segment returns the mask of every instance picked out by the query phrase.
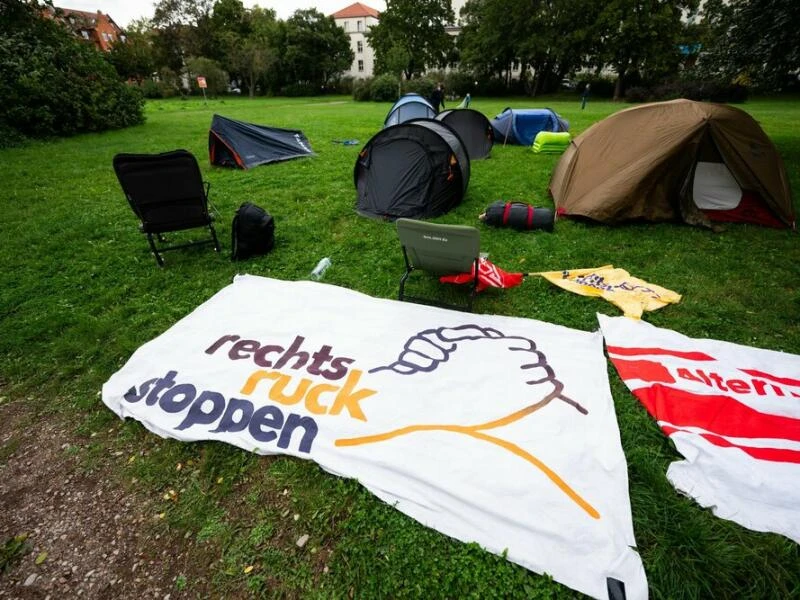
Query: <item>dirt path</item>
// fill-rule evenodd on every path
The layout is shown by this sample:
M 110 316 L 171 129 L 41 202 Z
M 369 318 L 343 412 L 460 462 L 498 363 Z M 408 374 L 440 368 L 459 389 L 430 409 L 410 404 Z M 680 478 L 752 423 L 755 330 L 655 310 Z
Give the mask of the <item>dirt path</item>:
M 81 456 L 89 441 L 72 434 L 72 426 L 49 419 L 35 419 L 25 403 L 0 402 L 0 598 L 28 599 L 97 598 L 170 600 L 189 596 L 182 592 L 179 576 L 192 577 L 192 596 L 202 593 L 207 563 L 191 539 L 169 539 L 156 532 L 165 528 L 153 526 L 158 516 L 149 499 L 135 490 L 135 486 L 121 486 L 117 475 L 126 457 L 117 450 L 87 462 Z M 24 550 L 16 553 L 4 573 L 10 539 L 27 534 Z M 113 429 L 102 435 L 114 435 Z

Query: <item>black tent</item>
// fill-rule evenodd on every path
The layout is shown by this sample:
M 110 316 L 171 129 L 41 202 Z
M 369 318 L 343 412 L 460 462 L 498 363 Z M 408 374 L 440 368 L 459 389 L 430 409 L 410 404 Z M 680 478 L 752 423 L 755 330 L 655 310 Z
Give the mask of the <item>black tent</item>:
M 248 123 L 231 119 L 214 114 L 209 132 L 209 156 L 211 164 L 245 169 L 264 164 L 306 156 L 314 155 L 307 138 L 302 131 L 270 127 Z
M 441 121 L 456 131 L 466 146 L 470 159 L 475 160 L 485 158 L 490 154 L 494 140 L 494 130 L 487 117 L 478 111 L 471 109 L 451 109 L 440 112 L 435 119 Z
M 394 219 L 402 217 L 427 218 L 444 214 L 460 203 L 466 191 L 470 175 L 469 157 L 458 134 L 446 124 L 430 119 L 421 119 L 385 128 L 371 138 L 360 152 L 354 168 L 354 180 L 357 191 L 357 211 L 366 217 Z

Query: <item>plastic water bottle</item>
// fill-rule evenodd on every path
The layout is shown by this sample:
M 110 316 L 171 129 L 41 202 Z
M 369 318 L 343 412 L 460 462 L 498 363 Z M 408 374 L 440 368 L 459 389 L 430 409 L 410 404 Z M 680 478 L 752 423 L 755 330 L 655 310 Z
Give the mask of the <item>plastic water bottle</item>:
M 329 257 L 325 257 L 320 260 L 312 271 L 310 275 L 312 279 L 317 280 L 321 279 L 324 275 L 326 271 L 331 265 L 331 261 Z

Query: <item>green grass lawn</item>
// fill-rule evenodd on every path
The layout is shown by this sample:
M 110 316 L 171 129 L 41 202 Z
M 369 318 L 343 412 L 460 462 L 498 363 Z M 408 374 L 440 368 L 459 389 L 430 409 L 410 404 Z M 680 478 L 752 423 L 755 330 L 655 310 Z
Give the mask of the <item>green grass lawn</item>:
M 136 477 L 140 491 L 159 499 L 170 488 L 181 489 L 180 501 L 162 500 L 164 534 L 205 543 L 216 559 L 211 577 L 216 595 L 256 593 L 268 597 L 445 598 L 574 597 L 576 593 L 471 545 L 456 542 L 422 526 L 377 500 L 355 483 L 326 474 L 312 463 L 286 457 L 259 457 L 219 443 L 183 443 L 158 438 L 133 421 L 123 424 L 99 401 L 99 388 L 140 347 L 232 281 L 238 272 L 291 280 L 304 279 L 323 255 L 333 260 L 324 281 L 379 297 L 394 298 L 403 264 L 393 225 L 356 215 L 353 167 L 360 148 L 380 129 L 391 103 L 355 103 L 343 98 L 161 101 L 147 103 L 147 124 L 125 130 L 39 143 L 0 152 L 0 261 L 4 282 L 0 290 L 0 386 L 2 402 L 28 402 L 40 417 L 70 420 L 87 440 L 85 461 L 118 448 L 140 450 L 138 461 L 119 460 L 120 486 Z M 560 220 L 553 233 L 482 228 L 482 248 L 497 265 L 511 271 L 541 271 L 612 264 L 683 295 L 682 302 L 645 316 L 649 323 L 689 334 L 800 354 L 800 238 L 796 232 L 733 224 L 720 233 L 676 224 L 605 226 Z M 787 598 L 800 596 L 800 554 L 796 544 L 778 535 L 756 533 L 718 518 L 677 493 L 665 478 L 667 466 L 679 455 L 609 366 L 609 374 L 629 470 L 634 529 L 653 598 Z M 167 253 L 165 269 L 158 268 L 119 187 L 110 163 L 117 152 L 158 152 L 185 147 L 198 157 L 216 209 L 223 252 L 217 255 L 206 247 Z M 493 200 L 515 200 L 552 208 L 546 187 L 558 156 L 533 154 L 528 148 L 498 145 L 488 160 L 474 162 L 466 200 L 438 222 L 478 225 L 477 216 Z M 209 167 L 206 136 L 213 113 L 257 123 L 304 130 L 318 156 L 241 171 Z M 569 294 L 536 277 L 514 289 L 486 291 L 476 301 L 476 311 L 537 319 L 584 330 L 596 330 L 596 311 L 616 316 L 620 311 L 603 301 Z M 764 99 L 743 104 L 776 143 L 787 167 L 797 206 L 800 187 L 800 101 Z M 276 248 L 269 255 L 241 263 L 230 262 L 230 219 L 244 200 L 266 207 L 276 218 Z M 472 107 L 491 117 L 506 107 L 550 106 L 569 120 L 574 135 L 624 106 L 592 99 L 584 111 L 575 99 L 473 99 Z M 293 545 L 300 527 L 283 515 L 289 509 L 312 536 L 303 553 Z M 184 593 L 198 592 L 192 576 L 178 579 Z M 354 147 L 332 143 L 344 139 L 359 139 Z

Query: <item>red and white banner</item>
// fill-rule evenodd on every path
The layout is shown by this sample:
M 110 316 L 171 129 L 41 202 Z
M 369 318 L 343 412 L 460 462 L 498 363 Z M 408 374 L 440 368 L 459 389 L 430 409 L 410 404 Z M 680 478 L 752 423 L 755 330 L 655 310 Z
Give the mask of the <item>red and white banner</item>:
M 753 530 L 780 533 L 800 543 L 800 356 L 707 339 L 695 339 L 639 321 L 598 315 L 608 354 L 622 379 L 655 419 L 685 459 L 671 464 L 666 475 L 674 486 L 720 517 L 731 520 Z

